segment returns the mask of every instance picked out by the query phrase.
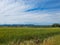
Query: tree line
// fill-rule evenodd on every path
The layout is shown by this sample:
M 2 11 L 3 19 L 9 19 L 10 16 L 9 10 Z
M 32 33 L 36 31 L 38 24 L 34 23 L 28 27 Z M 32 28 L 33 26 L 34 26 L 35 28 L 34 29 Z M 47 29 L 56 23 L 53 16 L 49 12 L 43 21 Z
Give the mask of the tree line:
M 40 25 L 28 24 L 11 24 L 13 25 L 9 24 L 0 25 L 0 27 L 60 27 L 60 24 L 56 23 L 55 23 L 51 25 Z

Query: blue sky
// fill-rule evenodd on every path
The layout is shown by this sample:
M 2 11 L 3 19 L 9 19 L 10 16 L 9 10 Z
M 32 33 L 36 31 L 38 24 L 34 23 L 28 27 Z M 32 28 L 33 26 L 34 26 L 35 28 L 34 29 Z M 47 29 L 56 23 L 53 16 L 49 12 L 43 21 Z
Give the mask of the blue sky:
M 60 23 L 60 0 L 0 0 L 0 24 L 36 24 L 43 25 L 56 23 Z

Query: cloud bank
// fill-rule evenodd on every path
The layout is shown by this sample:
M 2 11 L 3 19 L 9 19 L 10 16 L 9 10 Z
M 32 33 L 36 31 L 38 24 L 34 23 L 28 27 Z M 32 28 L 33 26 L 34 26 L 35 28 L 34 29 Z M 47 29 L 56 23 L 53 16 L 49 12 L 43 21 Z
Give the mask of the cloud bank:
M 38 24 L 43 25 L 47 24 L 60 23 L 60 1 L 58 0 L 0 0 L 0 24 Z

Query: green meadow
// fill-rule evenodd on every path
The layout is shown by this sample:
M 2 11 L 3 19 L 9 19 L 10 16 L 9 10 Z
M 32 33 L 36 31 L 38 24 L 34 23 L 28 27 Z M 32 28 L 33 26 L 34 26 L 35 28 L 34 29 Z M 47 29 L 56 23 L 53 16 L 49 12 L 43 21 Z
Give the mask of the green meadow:
M 59 39 L 60 36 L 60 28 L 0 27 L 0 45 L 29 45 L 29 44 L 20 44 L 21 42 L 24 42 L 24 41 L 30 41 L 31 39 L 32 41 L 37 41 L 37 45 L 41 45 L 41 44 L 38 44 L 38 43 L 43 43 L 45 39 L 51 38 L 50 37 L 53 37 L 59 35 L 58 38 Z M 58 42 L 56 41 L 57 44 L 58 45 L 58 43 L 60 40 L 58 40 Z M 34 44 L 31 44 L 31 45 L 34 45 Z M 56 40 L 57 38 L 55 38 Z M 56 45 L 56 44 L 55 44 Z M 60 44 L 59 45 L 60 45 Z

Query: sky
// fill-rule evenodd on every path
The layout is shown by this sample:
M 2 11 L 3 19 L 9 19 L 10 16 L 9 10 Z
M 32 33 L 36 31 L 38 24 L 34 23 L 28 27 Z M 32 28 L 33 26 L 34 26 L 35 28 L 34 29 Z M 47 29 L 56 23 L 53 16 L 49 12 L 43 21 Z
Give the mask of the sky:
M 60 0 L 0 0 L 0 24 L 32 24 L 43 25 L 47 25 L 55 23 L 60 23 Z

